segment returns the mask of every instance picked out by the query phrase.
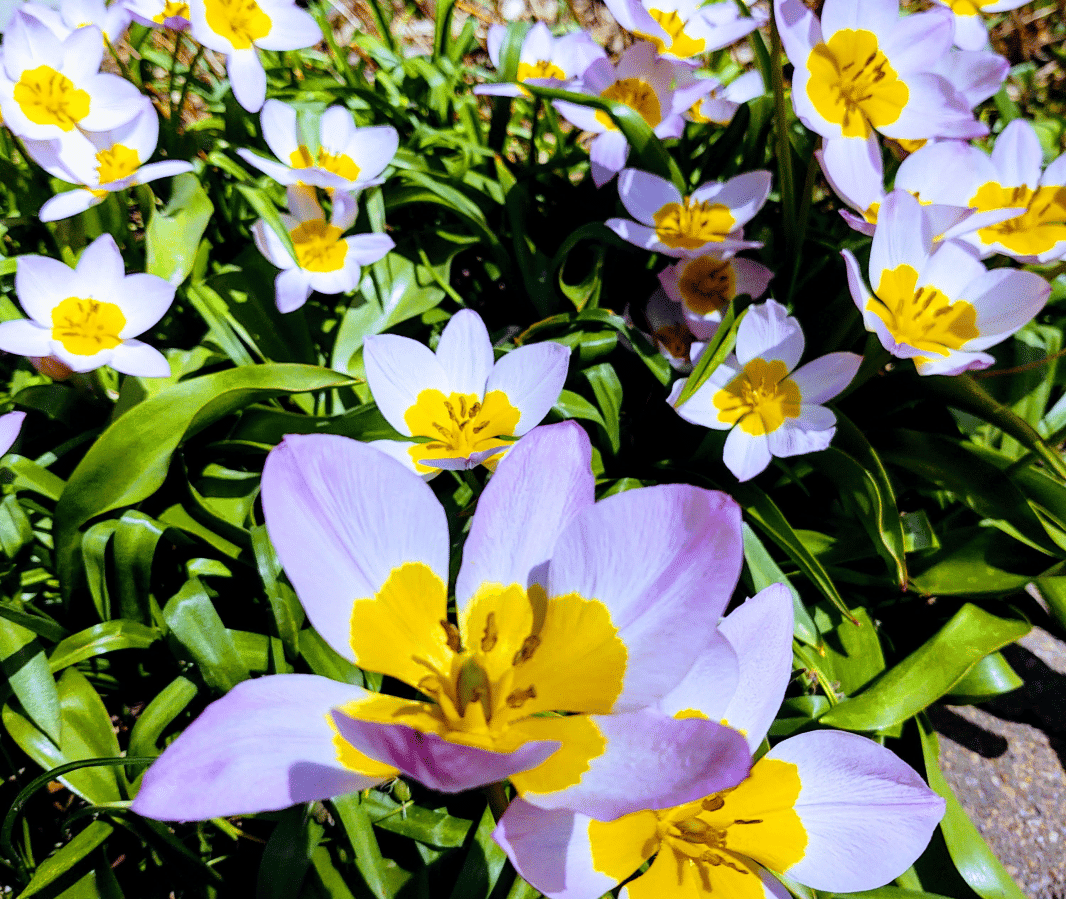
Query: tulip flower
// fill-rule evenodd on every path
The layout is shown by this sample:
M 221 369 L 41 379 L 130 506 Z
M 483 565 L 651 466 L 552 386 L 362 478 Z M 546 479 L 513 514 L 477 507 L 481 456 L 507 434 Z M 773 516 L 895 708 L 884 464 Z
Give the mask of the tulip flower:
M 382 259 L 394 246 L 392 239 L 385 234 L 366 234 L 343 237 L 344 232 L 355 222 L 358 205 L 349 197 L 335 194 L 330 221 L 326 220 L 313 188 L 291 185 L 287 190 L 289 214 L 282 214 L 280 218 L 289 235 L 296 253 L 295 258 L 272 228 L 263 220 L 257 221 L 251 230 L 258 250 L 274 265 L 282 270 L 275 280 L 276 306 L 283 313 L 291 312 L 304 304 L 313 290 L 328 294 L 352 292 L 359 284 L 360 267 Z
M 658 137 L 679 137 L 684 127 L 682 113 L 714 86 L 709 83 L 692 82 L 688 65 L 657 57 L 653 44 L 643 41 L 628 48 L 614 67 L 606 58 L 593 61 L 573 88 L 577 92 L 625 104 L 637 112 Z M 574 125 L 596 135 L 589 147 L 592 178 L 597 187 L 602 186 L 624 167 L 628 152 L 628 143 L 611 118 L 604 112 L 569 102 L 555 101 L 556 108 Z M 687 78 L 687 86 L 675 89 L 675 84 Z
M 558 87 L 571 80 L 581 78 L 590 64 L 597 59 L 606 59 L 606 53 L 586 31 L 578 30 L 554 38 L 546 24 L 537 21 L 528 31 L 520 49 L 516 83 L 480 84 L 473 89 L 476 94 L 518 97 L 526 93 L 520 85 L 524 82 L 539 86 Z M 501 62 L 501 49 L 507 30 L 505 26 L 493 25 L 488 29 L 487 48 L 492 64 L 499 70 Z
M 859 263 L 850 251 L 843 251 L 850 290 L 868 331 L 875 333 L 887 351 L 900 358 L 913 358 L 919 374 L 955 375 L 967 370 L 987 368 L 995 359 L 983 351 L 1019 330 L 1043 308 L 1051 291 L 1046 280 L 1031 272 L 1003 269 L 987 271 L 970 249 L 958 241 L 945 241 L 934 247 L 931 222 L 918 202 L 907 192 L 893 190 L 884 203 L 873 239 L 869 270 L 873 293 L 864 284 Z
M 386 420 L 404 436 L 424 438 L 427 442 L 375 441 L 373 445 L 395 457 L 413 471 L 431 477 L 448 468 L 468 469 L 483 464 L 493 468 L 517 438 L 527 433 L 541 421 L 559 398 L 568 370 L 569 348 L 551 341 L 516 348 L 495 362 L 491 341 L 482 319 L 474 311 L 462 310 L 452 317 L 442 334 L 435 354 L 417 341 L 394 335 L 377 335 L 366 338 L 364 356 L 368 386 Z
M 398 146 L 398 133 L 390 126 L 356 128 L 350 111 L 344 106 L 333 106 L 323 112 L 310 134 L 302 134 L 298 125 L 296 111 L 291 106 L 272 99 L 264 103 L 261 119 L 264 140 L 280 162 L 268 159 L 241 147 L 237 152 L 243 159 L 284 185 L 307 185 L 354 194 L 369 186 L 382 183 L 381 174 L 394 157 Z
M 773 272 L 758 262 L 740 257 L 721 258 L 709 254 L 681 260 L 659 273 L 659 279 L 665 294 L 676 303 L 680 303 L 690 330 L 702 340 L 709 340 L 717 330 L 725 310 L 736 296 L 745 295 L 758 299 L 765 293 L 773 276 Z
M 64 39 L 57 37 L 47 25 L 19 9 L 4 36 L 2 62 L 0 69 L 0 108 L 4 123 L 21 138 L 45 140 L 67 136 L 76 129 L 83 131 L 104 131 L 127 123 L 141 110 L 142 97 L 133 85 L 118 76 L 99 72 L 104 49 L 100 31 L 94 26 L 79 28 Z
M 670 59 L 688 61 L 699 55 L 731 45 L 765 23 L 767 17 L 760 13 L 743 17 L 735 5 L 727 3 L 715 3 L 701 6 L 698 0 L 605 0 L 607 7 L 621 27 L 641 38 L 652 43 L 660 56 Z
M 988 45 L 988 34 L 983 15 L 1012 10 L 1026 4 L 1030 0 L 933 0 L 937 3 L 950 9 L 954 17 L 954 44 L 965 50 L 980 50 Z
M 40 215 L 41 221 L 56 221 L 84 211 L 104 201 L 108 194 L 157 179 L 191 171 L 193 167 L 188 161 L 168 160 L 151 163 L 146 162 L 155 153 L 159 128 L 158 117 L 152 104 L 144 98 L 140 111 L 129 123 L 110 130 L 83 134 L 78 132 L 64 138 L 45 141 L 25 140 L 25 147 L 30 157 L 52 175 L 70 183 L 80 185 L 80 189 L 60 193 L 42 206 Z
M 177 31 L 187 31 L 190 26 L 190 11 L 188 2 L 175 2 L 175 0 L 125 0 L 125 4 L 134 19 L 141 24 L 156 28 L 162 27 Z
M 706 342 L 717 328 L 717 323 L 707 325 L 700 331 L 702 319 L 698 319 L 691 327 L 679 304 L 671 300 L 663 290 L 659 288 L 649 297 L 644 312 L 650 339 L 674 370 L 684 373 L 690 372 L 693 364 L 706 346 Z
M 712 84 L 711 90 L 690 108 L 684 115 L 688 120 L 699 123 L 712 123 L 724 126 L 730 123 L 740 106 L 748 101 L 765 94 L 765 89 L 761 74 L 757 71 L 749 71 L 725 85 L 713 78 L 704 79 Z
M 738 328 L 735 353 L 728 357 L 678 410 L 687 421 L 717 430 L 729 430 L 724 449 L 724 464 L 742 482 L 765 470 L 773 457 L 786 457 L 827 449 L 835 433 L 835 415 L 821 404 L 841 393 L 857 373 L 862 358 L 855 353 L 839 352 L 823 356 L 795 369 L 804 349 L 804 338 L 797 320 L 773 299 L 750 308 Z M 674 384 L 669 400 L 674 406 L 684 387 L 683 380 Z
M 125 275 L 123 258 L 113 238 L 105 233 L 84 250 L 75 269 L 48 257 L 32 255 L 18 257 L 15 286 L 20 305 L 31 318 L 0 322 L 0 350 L 32 357 L 54 356 L 75 372 L 85 372 L 106 365 L 126 374 L 161 378 L 170 375 L 169 363 L 158 350 L 134 338 L 157 323 L 170 308 L 176 288 L 163 279 L 149 274 Z
M 290 435 L 268 456 L 263 476 L 263 508 L 271 540 L 315 630 L 347 660 L 407 684 L 418 698 L 378 694 L 310 675 L 274 675 L 246 682 L 212 705 L 148 770 L 133 809 L 163 819 L 201 818 L 274 808 L 349 791 L 400 772 L 437 791 L 456 792 L 508 778 L 526 802 L 544 808 L 570 808 L 606 820 L 643 808 L 669 807 L 739 783 L 748 771 L 750 753 L 740 734 L 712 720 L 669 716 L 655 706 L 682 681 L 700 654 L 713 651 L 720 662 L 705 684 L 707 691 L 730 695 L 739 680 L 734 654 L 714 628 L 739 575 L 742 555 L 739 508 L 724 494 L 680 484 L 634 489 L 594 504 L 591 446 L 581 427 L 567 422 L 533 431 L 504 459 L 479 500 L 457 575 L 454 619 L 448 616 L 449 533 L 445 514 L 428 485 L 393 459 L 362 443 L 331 435 Z
M 313 17 L 289 0 L 190 0 L 189 9 L 192 37 L 203 46 L 225 55 L 227 59 L 227 73 L 235 99 L 248 112 L 257 112 L 262 108 L 266 95 L 266 77 L 257 50 L 294 50 L 313 46 L 322 40 L 322 34 Z
M 984 136 L 988 129 L 975 119 L 967 101 L 945 78 L 930 71 L 951 47 L 953 28 L 951 14 L 940 8 L 900 18 L 898 0 L 826 0 L 820 22 L 801 0 L 774 0 L 775 17 L 785 51 L 795 68 L 792 85 L 792 98 L 797 116 L 807 127 L 826 138 L 866 138 L 875 130 L 893 139 L 925 139 L 934 137 L 971 138 Z
M 789 894 L 769 871 L 777 871 L 812 889 L 840 893 L 874 889 L 902 874 L 925 849 L 946 805 L 897 755 L 868 739 L 851 733 L 813 731 L 781 741 L 754 765 L 748 778 L 735 788 L 669 809 L 640 811 L 606 823 L 573 811 L 546 811 L 521 800 L 513 801 L 493 834 L 522 877 L 550 899 L 596 899 L 635 873 L 650 858 L 650 868 L 624 885 L 619 899 L 708 899 L 724 895 L 746 899 L 785 899 Z M 716 660 L 710 652 L 700 658 L 677 692 L 663 704 L 680 714 L 723 719 L 744 733 L 752 749 L 760 745 L 782 700 L 791 672 L 792 601 L 784 585 L 773 585 L 747 601 L 722 621 L 720 627 L 739 661 L 741 686 L 730 698 L 706 689 Z
M 759 210 L 766 201 L 771 183 L 770 172 L 759 170 L 742 174 L 723 182 L 708 182 L 686 197 L 667 179 L 635 169 L 625 169 L 619 177 L 619 196 L 626 209 L 638 222 L 617 218 L 608 219 L 606 225 L 627 241 L 643 248 L 670 256 L 688 258 L 709 253 L 724 254 L 742 249 L 762 247 L 762 243 L 743 240 L 742 228 Z

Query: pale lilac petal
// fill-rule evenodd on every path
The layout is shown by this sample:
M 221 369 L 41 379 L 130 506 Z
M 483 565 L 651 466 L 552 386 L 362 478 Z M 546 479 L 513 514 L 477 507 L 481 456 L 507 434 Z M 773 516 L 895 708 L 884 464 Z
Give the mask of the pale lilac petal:
M 834 191 L 841 199 L 858 212 L 865 213 L 873 203 L 881 203 L 884 197 L 883 168 L 880 146 L 875 134 L 867 140 L 853 139 L 826 139 L 821 150 L 816 153 L 816 157 L 827 180 Z
M 905 191 L 893 190 L 886 198 L 879 212 L 877 228 L 872 242 L 869 271 L 871 283 L 876 292 L 884 271 L 893 270 L 902 265 L 907 265 L 920 272 L 932 247 L 931 227 L 918 201 Z
M 268 455 L 262 480 L 262 500 L 267 529 L 279 557 L 313 626 L 343 657 L 354 659 L 349 637 L 352 605 L 357 599 L 373 597 L 392 572 L 405 563 L 423 563 L 446 582 L 448 577 L 448 532 L 445 514 L 427 484 L 381 451 L 347 438 L 330 435 L 289 435 Z
M 452 391 L 463 394 L 473 394 L 479 400 L 483 398 L 486 391 L 485 385 L 494 364 L 494 354 L 489 334 L 480 316 L 472 310 L 464 309 L 454 314 L 442 333 L 436 352 L 437 359 L 445 371 Z
M 746 224 L 759 210 L 764 204 L 769 193 L 772 179 L 770 172 L 761 169 L 736 176 L 723 183 L 713 183 L 703 186 L 695 191 L 692 196 L 693 201 L 700 202 L 708 201 L 725 205 L 729 207 L 734 218 L 736 227 Z
M 510 804 L 493 833 L 493 838 L 503 849 L 521 877 L 550 899 L 598 899 L 616 885 L 617 881 L 593 868 L 588 826 L 592 819 L 565 809 L 551 810 L 541 809 L 516 797 Z
M 292 267 L 280 272 L 275 280 L 276 306 L 281 313 L 288 313 L 294 311 L 306 302 L 312 291 L 311 281 L 312 277 L 311 273 L 297 267 Z
M 989 42 L 987 29 L 980 14 L 973 15 L 955 15 L 955 22 L 954 41 L 955 45 L 964 50 L 977 51 L 987 47 Z
M 748 434 L 738 427 L 733 427 L 726 439 L 723 451 L 723 461 L 727 468 L 742 482 L 749 480 L 764 470 L 770 463 L 772 456 L 766 435 L 753 436 Z
M 766 756 L 798 765 L 801 788 L 795 807 L 808 837 L 804 858 L 788 869 L 787 875 L 814 889 L 835 892 L 849 892 L 878 888 L 904 872 L 925 849 L 945 810 L 945 801 L 932 792 L 915 771 L 888 750 L 863 736 L 835 731 L 815 731 L 787 739 L 772 749 Z
M 578 513 L 594 502 L 594 477 L 591 470 L 591 446 L 586 432 L 573 421 L 538 428 L 517 443 L 500 463 L 480 498 L 466 542 L 456 584 L 456 603 L 461 612 L 482 583 L 517 584 L 526 587 L 534 583 L 546 584 L 545 569 L 559 536 Z
M 388 126 L 356 128 L 345 146 L 345 151 L 360 167 L 359 181 L 364 182 L 378 177 L 393 159 L 398 149 L 399 136 L 395 128 Z
M 0 416 L 0 456 L 6 454 L 11 448 L 17 438 L 26 416 L 25 412 L 11 412 Z
M 908 100 L 896 121 L 878 128 L 881 133 L 889 137 L 900 139 L 926 139 L 935 137 L 969 139 L 983 137 L 988 133 L 987 126 L 976 120 L 967 101 L 946 78 L 933 74 L 912 74 L 907 77 Z
M 803 405 L 800 417 L 786 420 L 780 427 L 766 435 L 769 449 L 773 457 L 785 458 L 824 450 L 830 445 L 835 434 L 836 415 L 824 407 Z
M 412 447 L 418 445 L 413 442 L 383 439 L 368 442 L 367 445 L 379 450 L 404 465 L 404 467 L 428 481 L 438 473 L 424 474 L 418 471 L 413 459 L 408 450 Z
M 739 373 L 739 368 L 723 363 L 716 370 L 710 379 L 698 388 L 686 402 L 679 407 L 675 405 L 685 382 L 677 381 L 668 399 L 679 415 L 687 421 L 716 430 L 730 430 L 734 424 L 724 422 L 719 419 L 719 410 L 714 404 L 714 396 L 725 384 Z
M 1023 119 L 1015 119 L 1006 126 L 996 140 L 992 153 L 991 160 L 999 175 L 999 182 L 1004 185 L 1015 186 L 1024 184 L 1034 190 L 1040 183 L 1043 158 L 1041 145 L 1031 124 Z
M 697 658 L 680 683 L 659 702 L 657 708 L 666 715 L 676 716 L 680 713 L 695 712 L 710 720 L 722 722 L 727 707 L 739 684 L 739 667 L 738 656 L 729 640 L 719 631 L 712 638 L 708 647 Z
M 425 390 L 438 390 L 448 396 L 452 391 L 447 373 L 432 351 L 417 341 L 396 335 L 367 336 L 364 345 L 364 360 L 368 385 L 379 409 L 388 422 L 402 434 L 410 436 L 411 432 L 404 418 L 405 414 L 417 401 L 418 395 Z
M 382 780 L 353 772 L 338 763 L 329 716 L 331 708 L 367 696 L 362 688 L 307 674 L 279 674 L 243 682 L 211 705 L 194 721 L 148 770 L 131 808 L 140 815 L 163 820 L 199 820 L 269 811 L 372 787 Z
M 345 239 L 349 249 L 349 258 L 361 265 L 368 265 L 380 260 L 396 246 L 393 239 L 385 234 L 370 233 L 353 236 Z M 337 202 L 335 198 L 334 203 L 337 209 Z
M 180 174 L 193 171 L 193 165 L 187 161 L 177 160 L 167 160 L 143 165 L 134 176 L 136 184 L 143 184 L 166 177 L 170 177 Z
M 126 320 L 125 325 L 117 336 L 123 339 L 137 336 L 150 328 L 158 322 L 171 306 L 175 293 L 175 286 L 159 277 L 144 273 L 138 273 L 126 277 L 121 285 L 122 297 L 121 308 Z
M 899 21 L 899 8 L 895 0 L 827 0 L 822 9 L 821 20 L 822 32 L 827 40 L 836 32 L 843 29 L 863 29 L 872 31 L 879 38 L 895 29 Z
M 267 50 L 280 51 L 300 49 L 314 46 L 324 39 L 320 28 L 310 13 L 293 5 L 286 4 L 282 6 L 276 6 L 268 10 L 271 20 L 271 29 L 268 35 L 255 41 L 255 46 Z
M 780 34 L 782 45 L 790 62 L 792 62 L 798 72 L 804 67 L 812 48 L 823 40 L 822 31 L 819 21 L 805 4 L 800 0 L 774 0 L 774 19 Z M 793 94 L 795 98 L 796 90 L 794 84 Z
M 110 360 L 108 364 L 117 371 L 127 374 L 142 377 L 169 377 L 171 373 L 170 365 L 161 352 L 153 347 L 136 339 L 128 339 L 113 348 Z
M 630 147 L 620 131 L 612 130 L 604 133 L 595 138 L 589 146 L 590 164 L 593 181 L 596 187 L 601 187 L 624 168 Z
M 987 49 L 973 48 L 975 49 L 953 51 L 945 57 L 939 68 L 939 72 L 945 76 L 965 98 L 968 104 L 974 107 L 992 97 L 1001 87 L 1009 74 L 1010 64 L 1007 59 Z M 981 24 L 982 38 L 988 39 Z
M 626 169 L 619 174 L 618 191 L 623 205 L 632 217 L 646 225 L 654 225 L 654 214 L 667 204 L 678 204 L 682 202 L 682 195 L 670 180 L 636 169 Z
M 79 127 L 87 131 L 106 131 L 127 123 L 144 108 L 145 99 L 133 84 L 116 75 L 108 73 L 102 73 L 85 80 L 81 86 L 92 95 L 90 111 L 79 123 Z
M 1050 295 L 1050 286 L 1044 278 L 1032 272 L 1009 269 L 998 269 L 991 272 L 983 273 L 977 281 L 967 286 L 964 298 L 973 305 L 977 313 L 977 326 L 981 336 L 966 343 L 965 350 L 981 350 L 993 345 L 1021 328 L 1036 316 L 1045 305 Z
M 698 718 L 675 719 L 646 708 L 629 713 L 590 717 L 607 739 L 606 751 L 591 760 L 579 783 L 563 790 L 542 794 L 525 791 L 521 797 L 526 801 L 544 809 L 572 809 L 595 819 L 608 821 L 636 811 L 673 807 L 734 786 L 747 776 L 752 761 L 745 741 L 736 731 L 711 721 Z
M 795 367 L 802 355 L 805 343 L 803 333 L 796 318 L 789 316 L 784 306 L 771 299 L 749 308 L 737 331 L 736 356 L 743 366 L 755 358 L 782 360 L 790 371 Z
M 985 275 L 985 268 L 974 256 L 970 247 L 954 241 L 943 241 L 919 272 L 916 288 L 934 287 L 952 300 L 962 298 L 966 286 Z
M 15 281 L 16 294 L 23 309 L 34 321 L 48 329 L 52 328 L 52 311 L 64 299 L 72 295 L 76 284 L 74 271 L 58 260 L 43 256 L 28 255 L 18 257 Z
M 578 514 L 560 536 L 548 570 L 549 597 L 573 592 L 606 605 L 628 654 L 624 685 L 614 709 L 621 711 L 652 704 L 678 684 L 706 646 L 738 580 L 742 554 L 739 508 L 725 493 L 676 484 L 641 488 L 610 496 Z M 675 627 L 678 620 L 687 623 L 684 628 Z
M 360 267 L 349 255 L 343 267 L 332 271 L 310 273 L 309 283 L 312 289 L 324 294 L 345 294 L 353 292 L 358 286 L 360 278 Z
M 928 72 L 934 62 L 947 54 L 951 46 L 954 27 L 953 14 L 942 8 L 935 8 L 926 12 L 910 15 L 897 19 L 890 31 L 880 42 L 881 48 L 897 72 L 902 75 L 918 72 Z M 857 6 L 862 6 L 864 16 L 870 0 L 855 0 Z
M 486 394 L 498 390 L 504 392 L 512 406 L 520 411 L 520 419 L 513 432 L 517 436 L 524 435 L 541 422 L 558 399 L 566 379 L 569 364 L 570 348 L 550 341 L 522 346 L 504 355 L 494 366 L 485 387 Z
M 793 600 L 787 584 L 774 584 L 759 592 L 724 618 L 719 629 L 734 649 L 739 662 L 738 686 L 718 720 L 743 733 L 752 752 L 761 744 L 779 709 L 792 674 L 792 647 L 794 620 Z
M 835 352 L 816 358 L 797 369 L 790 377 L 800 389 L 801 402 L 805 404 L 820 404 L 832 399 L 844 390 L 855 376 L 862 361 L 862 356 L 848 352 Z
M 995 361 L 994 357 L 985 353 L 959 351 L 953 350 L 945 357 L 921 357 L 916 350 L 914 354 L 916 371 L 922 376 L 937 375 L 953 376 L 967 371 L 988 369 Z
M 333 719 L 341 735 L 357 749 L 370 757 L 391 765 L 430 789 L 446 793 L 456 793 L 497 782 L 541 764 L 559 749 L 560 743 L 554 740 L 528 742 L 510 753 L 502 753 L 451 742 L 434 733 L 422 732 L 406 725 L 382 723 L 360 720 L 335 709 Z
M 227 75 L 235 98 L 247 112 L 258 112 L 264 104 L 266 95 L 266 75 L 257 52 L 254 48 L 234 50 L 227 56 Z
M 32 357 L 47 356 L 51 354 L 51 327 L 45 327 L 27 319 L 16 319 L 0 323 L 0 351 Z
M 840 252 L 846 264 L 846 274 L 850 292 L 855 303 L 863 317 L 864 325 L 868 331 L 874 331 L 880 335 L 881 331 L 876 331 L 879 324 L 882 329 L 885 327 L 883 321 L 868 308 L 875 299 L 867 287 L 863 278 L 859 262 L 850 250 L 844 250 Z
M 88 190 L 82 189 L 75 189 L 58 194 L 43 204 L 39 213 L 39 217 L 42 222 L 54 222 L 76 215 L 103 202 L 104 197 L 98 197 Z

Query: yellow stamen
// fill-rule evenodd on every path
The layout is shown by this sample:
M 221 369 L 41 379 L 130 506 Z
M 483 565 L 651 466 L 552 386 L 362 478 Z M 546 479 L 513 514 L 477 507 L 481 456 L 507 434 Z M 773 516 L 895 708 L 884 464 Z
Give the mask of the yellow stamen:
M 653 216 L 657 238 L 669 248 L 697 249 L 710 242 L 722 242 L 736 228 L 736 221 L 728 207 L 722 204 L 710 202 L 697 202 L 685 197 L 681 203 L 666 203 Z
M 637 111 L 651 128 L 655 128 L 662 120 L 661 104 L 653 87 L 645 80 L 636 77 L 622 79 L 612 84 L 599 95 L 604 99 L 615 101 L 625 104 Z M 605 112 L 597 111 L 595 115 L 597 121 L 609 130 L 618 130 L 613 121 Z
M 153 17 L 153 21 L 159 24 L 163 24 L 168 18 L 178 18 L 189 19 L 190 15 L 189 4 L 185 2 L 174 2 L 174 0 L 166 0 L 164 8 L 162 12 Z
M 566 80 L 566 74 L 560 67 L 548 60 L 538 60 L 534 63 L 520 62 L 517 69 L 516 80 L 520 82 L 532 79 L 549 79 Z
M 413 436 L 433 438 L 430 442 L 412 446 L 409 451 L 415 463 L 436 458 L 466 457 L 497 447 L 506 447 L 510 442 L 499 438 L 512 436 L 520 418 L 520 411 L 511 405 L 503 391 L 492 391 L 481 402 L 475 394 L 451 394 L 447 397 L 439 390 L 426 390 L 419 394 L 414 405 L 405 412 L 405 420 Z M 419 470 L 432 471 L 432 465 L 421 465 Z

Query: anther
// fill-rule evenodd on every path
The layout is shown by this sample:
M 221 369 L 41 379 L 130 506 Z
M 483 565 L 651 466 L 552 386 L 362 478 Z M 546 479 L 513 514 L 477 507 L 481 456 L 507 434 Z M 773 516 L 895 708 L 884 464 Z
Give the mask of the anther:
M 498 639 L 498 632 L 495 621 L 495 612 L 489 612 L 487 618 L 483 636 L 481 643 L 481 648 L 483 652 L 489 652 L 496 646 Z
M 711 812 L 720 810 L 725 804 L 725 799 L 718 795 L 713 795 L 702 800 L 701 805 L 704 810 Z
M 524 639 L 522 646 L 515 654 L 512 661 L 512 665 L 516 666 L 521 663 L 525 662 L 532 658 L 541 641 L 539 637 L 532 635 Z
M 527 700 L 536 698 L 537 694 L 534 686 L 532 685 L 522 690 L 516 689 L 506 697 L 506 704 L 513 709 L 519 709 Z
M 754 824 L 758 824 L 763 823 L 763 819 L 737 819 L 732 823 L 741 825 Z
M 441 619 L 439 623 L 445 631 L 448 647 L 454 652 L 459 653 L 463 652 L 460 632 L 457 627 L 445 619 Z

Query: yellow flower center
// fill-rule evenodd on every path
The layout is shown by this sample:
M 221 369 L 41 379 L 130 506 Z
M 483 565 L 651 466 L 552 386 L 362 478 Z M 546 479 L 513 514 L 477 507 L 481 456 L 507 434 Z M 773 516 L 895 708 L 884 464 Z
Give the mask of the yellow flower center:
M 99 184 L 108 184 L 128 177 L 136 172 L 140 165 L 140 160 L 137 151 L 120 144 L 116 144 L 108 148 L 100 151 L 96 154 L 98 178 Z
M 702 38 L 692 38 L 684 32 L 686 23 L 676 11 L 665 11 L 653 8 L 648 10 L 649 14 L 663 30 L 669 38 L 669 43 L 663 40 L 661 36 L 636 31 L 635 34 L 652 42 L 656 47 L 658 53 L 662 54 L 668 52 L 679 58 L 688 58 L 703 52 L 706 46 L 706 41 Z
M 153 17 L 153 21 L 162 25 L 169 18 L 177 18 L 190 19 L 190 12 L 188 3 L 182 2 L 174 2 L 174 0 L 166 0 L 164 8 L 162 12 Z
M 909 265 L 901 265 L 894 269 L 884 271 L 875 292 L 876 298 L 869 301 L 867 308 L 882 320 L 897 343 L 908 345 L 926 352 L 944 357 L 952 350 L 958 350 L 968 341 L 980 336 L 976 323 L 976 311 L 971 304 L 961 299 L 953 301 L 934 286 L 926 286 L 916 291 L 917 271 Z
M 963 16 L 971 16 L 978 15 L 981 11 L 982 7 L 989 6 L 997 0 L 944 0 L 947 4 L 956 15 Z
M 774 432 L 781 427 L 786 419 L 799 417 L 802 399 L 799 387 L 788 375 L 788 369 L 784 361 L 756 358 L 747 363 L 742 371 L 714 395 L 713 402 L 718 411 L 718 420 L 723 423 L 738 425 L 746 434 L 759 436 Z
M 507 753 L 532 740 L 555 739 L 563 744 L 546 762 L 511 779 L 519 791 L 546 792 L 577 782 L 593 757 L 602 753 L 606 742 L 588 715 L 609 713 L 621 692 L 628 655 L 605 604 L 573 594 L 549 598 L 540 586 L 483 584 L 454 624 L 447 617 L 447 585 L 422 563 L 406 563 L 395 569 L 375 596 L 354 602 L 351 619 L 351 646 L 360 667 L 395 677 L 420 691 L 428 701 L 410 701 L 380 694 L 342 707 L 345 712 L 363 720 L 404 723 L 420 731 L 436 733 L 452 742 Z
M 474 394 L 451 393 L 446 397 L 440 390 L 424 390 L 417 396 L 416 403 L 405 412 L 405 421 L 414 436 L 433 438 L 430 442 L 415 445 L 408 450 L 419 471 L 423 473 L 435 470 L 432 465 L 422 464 L 421 460 L 444 458 L 465 457 L 497 447 L 508 447 L 512 442 L 498 438 L 513 436 L 521 415 L 502 391 L 491 391 L 482 401 Z
M 685 197 L 681 203 L 666 203 L 653 216 L 657 238 L 668 247 L 695 250 L 710 242 L 721 242 L 735 229 L 735 220 L 729 208 L 722 204 L 707 202 L 695 202 Z
M 978 230 L 977 234 L 986 244 L 999 243 L 1012 253 L 1028 256 L 1051 250 L 1057 243 L 1066 239 L 1066 187 L 1054 185 L 1039 187 L 1035 191 L 1025 186 L 1005 187 L 993 182 L 984 183 L 969 201 L 969 205 L 975 207 L 981 212 L 1004 208 L 1025 207 L 1025 212 L 1013 218 Z
M 206 18 L 208 25 L 212 31 L 229 41 L 235 49 L 248 49 L 258 40 L 268 35 L 271 31 L 272 21 L 254 0 L 205 0 Z
M 636 110 L 652 129 L 662 121 L 661 105 L 654 88 L 646 81 L 640 78 L 624 78 L 610 85 L 599 95 L 604 99 L 622 103 Z M 609 130 L 617 130 L 613 121 L 604 111 L 596 111 L 596 121 Z
M 44 65 L 23 72 L 13 91 L 14 98 L 27 118 L 36 124 L 57 126 L 64 131 L 70 131 L 90 112 L 90 97 L 87 92 L 76 88 L 71 80 L 50 66 Z
M 765 892 L 753 860 L 775 871 L 785 871 L 803 858 L 809 841 L 803 823 L 793 809 L 802 787 L 797 765 L 777 759 L 763 759 L 754 765 L 748 778 L 736 787 L 672 809 L 639 812 L 610 822 L 591 821 L 588 832 L 594 869 L 621 880 L 630 876 L 646 858 L 658 853 L 651 870 L 627 884 L 631 899 L 656 899 L 660 895 L 695 896 L 723 895 L 735 899 L 763 899 Z
M 722 311 L 736 294 L 736 281 L 733 269 L 729 262 L 708 256 L 700 256 L 688 262 L 683 269 L 678 281 L 678 289 L 685 307 L 697 314 L 705 315 Z
M 550 61 L 546 60 L 537 60 L 534 64 L 520 62 L 517 71 L 516 80 L 520 82 L 532 79 L 551 79 L 566 80 L 566 74 L 562 69 Z
M 68 352 L 78 355 L 91 356 L 104 349 L 111 349 L 121 343 L 120 333 L 126 324 L 125 316 L 117 305 L 85 298 L 69 297 L 59 303 L 52 311 L 52 338 L 59 341 Z
M 354 181 L 358 178 L 361 169 L 348 155 L 341 153 L 334 154 L 321 147 L 316 156 L 312 154 L 308 147 L 301 145 L 290 155 L 290 163 L 293 168 L 300 169 L 315 167 L 335 174 L 347 180 Z
M 909 99 L 909 88 L 898 77 L 884 53 L 879 49 L 876 36 L 867 30 L 840 29 L 827 42 L 816 44 L 806 62 L 810 75 L 806 88 L 809 98 L 824 119 L 841 126 L 844 137 L 869 137 L 870 131 L 896 122 Z
M 314 272 L 332 272 L 343 268 L 349 245 L 342 240 L 342 229 L 324 221 L 312 219 L 301 223 L 291 230 L 290 234 L 297 256 L 297 262 L 301 268 Z

